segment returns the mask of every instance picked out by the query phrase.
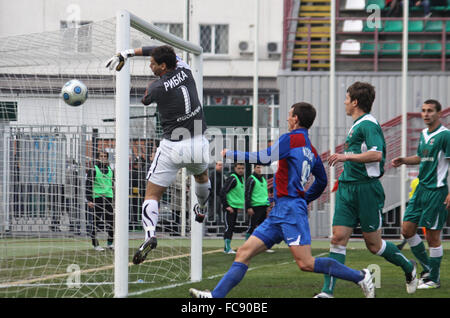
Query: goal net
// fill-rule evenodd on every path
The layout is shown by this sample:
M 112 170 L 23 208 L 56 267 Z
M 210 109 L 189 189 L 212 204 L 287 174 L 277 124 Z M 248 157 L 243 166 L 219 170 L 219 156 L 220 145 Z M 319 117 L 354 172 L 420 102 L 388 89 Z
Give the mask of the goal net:
M 190 182 L 181 171 L 175 183 L 169 187 L 160 204 L 159 223 L 157 229 L 158 247 L 150 253 L 145 262 L 137 266 L 131 264 L 131 258 L 144 239 L 141 223 L 141 207 L 145 193 L 146 175 L 161 137 L 161 130 L 156 105 L 144 106 L 139 102 L 149 82 L 154 79 L 147 56 L 130 58 L 121 80 L 118 74 L 105 68 L 105 62 L 118 51 L 117 40 L 129 48 L 151 45 L 174 44 L 163 37 L 174 38 L 153 26 L 152 32 L 160 32 L 159 36 L 152 35 L 141 20 L 133 21 L 119 31 L 117 18 L 88 24 L 70 23 L 57 31 L 0 38 L 0 182 L 0 297 L 120 297 L 146 292 L 171 284 L 192 280 L 190 234 L 190 196 L 185 194 Z M 92 207 L 87 204 L 92 185 L 88 181 L 99 162 L 97 158 L 100 153 L 107 153 L 109 165 L 114 172 L 115 184 L 114 198 L 111 202 L 113 214 L 105 204 Z M 66 105 L 60 95 L 61 88 L 70 79 L 78 79 L 87 86 L 89 97 L 83 105 L 76 107 Z M 128 79 L 129 85 L 128 91 L 118 92 L 119 82 Z M 127 119 L 115 110 L 126 108 Z M 129 36 L 128 40 L 119 40 L 119 32 Z M 177 54 L 183 54 L 182 44 L 177 45 Z M 111 246 L 111 233 L 116 236 Z M 122 101 L 117 101 L 117 95 L 122 95 Z M 118 120 L 122 125 L 118 132 Z

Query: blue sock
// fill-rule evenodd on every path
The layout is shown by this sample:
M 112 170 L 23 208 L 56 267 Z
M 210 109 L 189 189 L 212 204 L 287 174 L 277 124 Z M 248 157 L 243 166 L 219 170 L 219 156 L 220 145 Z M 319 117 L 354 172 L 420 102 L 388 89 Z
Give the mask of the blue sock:
M 211 293 L 213 298 L 224 298 L 232 288 L 238 284 L 242 280 L 246 273 L 248 266 L 242 263 L 238 262 L 234 262 L 230 268 Z
M 338 278 L 357 283 L 362 280 L 364 276 L 361 271 L 355 270 L 348 267 L 340 263 L 334 259 L 327 257 L 317 258 L 316 257 L 314 265 L 314 272 L 327 274 Z

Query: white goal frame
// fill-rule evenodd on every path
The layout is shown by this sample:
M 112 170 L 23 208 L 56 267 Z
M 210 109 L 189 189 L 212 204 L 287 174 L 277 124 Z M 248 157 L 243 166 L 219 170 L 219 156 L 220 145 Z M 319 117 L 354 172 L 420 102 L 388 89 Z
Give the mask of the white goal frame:
M 120 72 L 116 72 L 116 151 L 115 173 L 116 179 L 115 224 L 114 287 L 114 297 L 119 298 L 128 296 L 128 250 L 129 246 L 128 223 L 128 198 L 129 186 L 128 182 L 129 174 L 129 136 L 130 80 L 130 64 L 127 61 Z M 116 50 L 120 52 L 130 48 L 130 27 L 174 47 L 193 54 L 191 66 L 192 71 L 197 87 L 199 100 L 203 100 L 203 49 L 199 46 L 168 33 L 125 10 L 119 10 L 116 15 Z M 191 224 L 191 263 L 190 274 L 192 282 L 202 280 L 202 224 L 194 221 L 195 217 L 191 210 L 190 216 Z M 191 194 L 191 208 L 196 202 L 196 196 Z M 190 181 L 193 185 L 193 176 Z

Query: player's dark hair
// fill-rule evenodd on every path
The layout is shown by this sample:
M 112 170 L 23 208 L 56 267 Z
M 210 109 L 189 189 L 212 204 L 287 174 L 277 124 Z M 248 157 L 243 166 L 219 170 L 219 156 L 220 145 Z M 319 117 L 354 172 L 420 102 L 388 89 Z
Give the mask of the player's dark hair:
M 100 154 L 106 154 L 106 155 L 109 160 L 109 153 L 107 151 L 101 150 L 97 152 L 96 157 L 98 159 L 100 158 Z
M 315 119 L 316 115 L 316 111 L 314 107 L 310 104 L 305 102 L 300 102 L 290 106 L 293 110 L 292 115 L 296 115 L 298 117 L 300 126 L 309 129 L 312 125 Z
M 370 83 L 362 82 L 355 82 L 347 89 L 347 93 L 349 94 L 351 101 L 358 100 L 358 107 L 366 113 L 370 113 L 373 103 L 375 99 L 375 88 Z
M 241 162 L 236 162 L 235 164 L 234 162 L 233 169 L 237 167 L 238 166 L 245 166 L 245 164 Z
M 156 62 L 156 63 L 160 64 L 165 63 L 168 69 L 175 69 L 175 68 L 177 64 L 176 54 L 172 46 L 164 45 L 163 46 L 159 46 L 157 47 L 152 50 L 151 55 Z
M 436 100 L 432 99 L 429 99 L 425 101 L 424 104 L 434 105 L 437 112 L 440 112 L 442 109 L 442 107 L 440 103 Z

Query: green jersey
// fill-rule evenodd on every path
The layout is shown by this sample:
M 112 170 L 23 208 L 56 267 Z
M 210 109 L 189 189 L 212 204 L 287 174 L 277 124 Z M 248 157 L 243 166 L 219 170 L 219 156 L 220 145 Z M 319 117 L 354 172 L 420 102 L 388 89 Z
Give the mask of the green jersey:
M 234 172 L 230 176 L 234 177 L 236 180 L 236 186 L 228 192 L 227 197 L 228 202 L 231 207 L 239 209 L 243 209 L 245 204 L 245 191 L 244 184 L 240 179 Z
M 364 114 L 356 120 L 350 129 L 344 145 L 344 150 L 345 154 L 360 154 L 369 151 L 377 151 L 382 153 L 382 159 L 380 162 L 362 163 L 347 161 L 344 162 L 344 169 L 338 181 L 347 182 L 366 182 L 371 180 L 380 178 L 384 173 L 384 165 L 386 153 L 386 148 L 384 136 L 381 127 L 375 118 L 375 117 L 370 114 Z
M 93 186 L 93 196 L 94 198 L 103 197 L 113 198 L 113 190 L 112 181 L 113 173 L 110 167 L 108 165 L 108 172 L 109 173 L 105 174 L 102 173 L 100 168 L 96 165 L 95 166 L 95 172 L 96 170 L 95 178 Z
M 251 206 L 268 206 L 270 205 L 268 197 L 268 191 L 266 178 L 262 177 L 262 181 L 258 181 L 260 180 L 256 177 L 257 176 L 251 175 L 255 183 L 252 194 L 251 199 Z
M 429 189 L 439 188 L 447 185 L 447 177 L 449 164 L 447 159 L 450 159 L 450 131 L 444 126 L 440 125 L 436 130 L 430 133 L 426 127 L 422 132 L 420 138 L 417 154 L 421 159 L 418 178 L 421 185 Z

